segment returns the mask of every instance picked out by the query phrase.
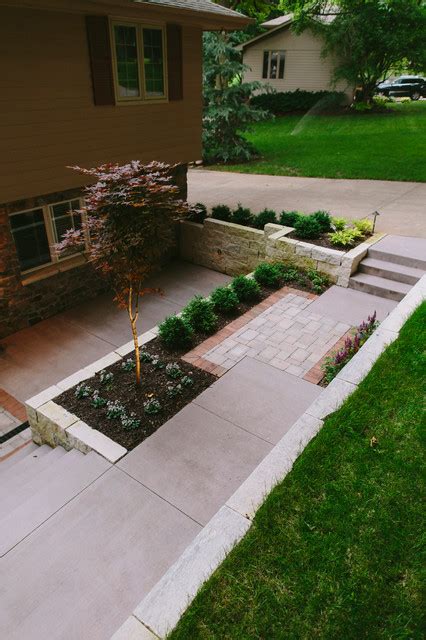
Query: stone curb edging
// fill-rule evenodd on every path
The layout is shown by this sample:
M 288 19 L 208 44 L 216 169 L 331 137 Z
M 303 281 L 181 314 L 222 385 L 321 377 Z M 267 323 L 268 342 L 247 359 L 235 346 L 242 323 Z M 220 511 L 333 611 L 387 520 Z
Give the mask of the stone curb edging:
M 121 360 L 134 350 L 134 344 L 132 340 L 104 356 L 90 365 L 67 377 L 26 401 L 25 405 L 33 439 L 36 444 L 42 444 L 46 443 L 53 447 L 60 445 L 68 450 L 74 448 L 84 453 L 94 451 L 112 463 L 116 462 L 127 453 L 127 449 L 123 447 L 99 431 L 92 428 L 58 404 L 52 399 L 79 383 L 90 378 L 103 369 Z M 139 336 L 139 346 L 145 345 L 157 336 L 159 328 L 155 327 Z
M 426 297 L 426 275 L 424 275 L 381 324 L 359 351 L 297 421 L 216 514 L 207 524 L 179 558 L 150 591 L 118 631 L 112 636 L 111 640 L 152 640 L 165 638 L 174 628 L 202 585 L 218 567 L 229 552 L 241 539 L 249 529 L 256 512 L 272 489 L 289 473 L 296 459 L 321 428 L 327 415 L 336 411 L 355 390 L 369 372 L 373 365 L 386 348 L 397 338 L 400 330 L 408 318 Z

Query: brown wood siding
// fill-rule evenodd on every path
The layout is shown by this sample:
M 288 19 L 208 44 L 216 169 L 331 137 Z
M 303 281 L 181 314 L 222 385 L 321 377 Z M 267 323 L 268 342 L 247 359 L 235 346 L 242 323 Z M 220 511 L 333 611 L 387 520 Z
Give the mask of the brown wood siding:
M 183 100 L 152 104 L 108 106 L 94 106 L 92 84 L 84 15 L 0 8 L 1 77 L 0 108 L 0 202 L 7 202 L 84 185 L 84 178 L 66 167 L 77 164 L 87 167 L 110 161 L 125 162 L 136 158 L 145 161 L 188 162 L 201 158 L 201 32 L 198 28 L 182 25 L 183 55 Z M 151 21 L 148 11 L 145 20 Z

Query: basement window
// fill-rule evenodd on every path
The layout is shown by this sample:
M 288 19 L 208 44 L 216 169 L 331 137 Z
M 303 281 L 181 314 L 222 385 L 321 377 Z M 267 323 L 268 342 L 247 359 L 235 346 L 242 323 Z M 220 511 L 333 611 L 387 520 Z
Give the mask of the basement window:
M 285 51 L 263 51 L 263 58 L 262 79 L 284 79 L 285 63 Z
M 10 215 L 10 224 L 20 266 L 23 273 L 37 269 L 53 263 L 57 263 L 81 252 L 73 250 L 59 256 L 55 250 L 54 245 L 60 241 L 67 230 L 81 228 L 82 216 L 78 210 L 81 206 L 81 199 L 74 199 L 15 213 Z M 86 241 L 82 249 L 86 247 Z

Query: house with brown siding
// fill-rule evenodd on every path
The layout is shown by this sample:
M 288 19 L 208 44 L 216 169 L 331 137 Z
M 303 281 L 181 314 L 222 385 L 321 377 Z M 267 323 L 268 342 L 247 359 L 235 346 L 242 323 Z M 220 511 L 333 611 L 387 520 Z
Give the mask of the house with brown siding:
M 202 30 L 235 29 L 244 26 L 248 20 L 242 15 L 205 0 L 0 0 L 0 338 L 55 313 L 83 298 L 94 295 L 101 286 L 80 255 L 57 256 L 53 247 L 65 231 L 80 224 L 80 216 L 73 211 L 80 207 L 85 178 L 67 167 L 74 165 L 89 167 L 108 162 L 124 163 L 135 158 L 145 162 L 157 160 L 180 165 L 176 178 L 185 196 L 187 163 L 201 159 L 202 93 Z

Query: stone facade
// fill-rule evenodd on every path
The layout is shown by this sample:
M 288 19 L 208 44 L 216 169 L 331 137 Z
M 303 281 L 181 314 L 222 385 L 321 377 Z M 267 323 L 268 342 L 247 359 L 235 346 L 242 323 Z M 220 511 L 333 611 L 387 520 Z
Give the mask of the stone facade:
M 91 266 L 72 259 L 54 265 L 46 265 L 46 272 L 42 269 L 22 276 L 9 221 L 10 214 L 54 203 L 82 197 L 82 189 L 73 189 L 8 203 L 0 204 L 0 339 L 38 322 L 107 290 L 106 284 L 96 273 Z M 187 196 L 187 165 L 177 165 L 174 170 L 175 181 L 179 189 L 179 196 L 185 200 Z
M 331 282 L 347 287 L 350 275 L 354 273 L 360 261 L 366 254 L 370 245 L 380 239 L 383 235 L 376 235 L 349 252 L 339 251 L 292 239 L 287 237 L 294 229 L 277 224 L 267 224 L 263 231 L 211 218 L 206 218 L 204 225 L 185 221 L 180 223 L 179 246 L 179 255 L 185 260 L 231 275 L 252 272 L 261 261 L 287 261 L 299 267 L 307 269 L 315 269 L 328 276 Z

